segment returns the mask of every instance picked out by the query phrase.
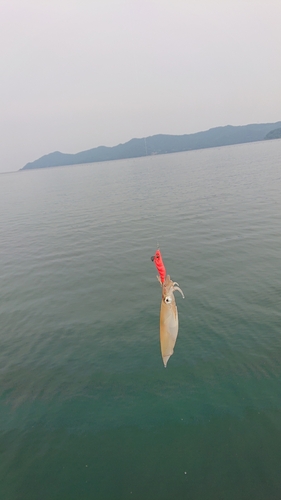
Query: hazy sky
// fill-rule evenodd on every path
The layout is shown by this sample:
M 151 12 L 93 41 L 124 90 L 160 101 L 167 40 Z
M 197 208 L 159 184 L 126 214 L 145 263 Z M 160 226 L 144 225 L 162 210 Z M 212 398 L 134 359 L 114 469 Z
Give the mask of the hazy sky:
M 16 170 L 43 155 L 57 150 L 72 153 L 102 145 L 112 146 L 136 137 L 143 137 L 159 133 L 178 134 L 191 133 L 227 124 L 237 125 L 281 121 L 281 0 L 0 0 L 0 51 L 1 55 L 0 128 L 1 137 L 0 172 Z

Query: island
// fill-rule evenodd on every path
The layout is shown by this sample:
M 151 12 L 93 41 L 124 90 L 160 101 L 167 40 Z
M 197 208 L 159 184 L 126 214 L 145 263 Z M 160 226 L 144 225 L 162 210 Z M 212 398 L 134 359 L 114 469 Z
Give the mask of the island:
M 220 127 L 212 128 L 208 130 L 191 134 L 179 135 L 167 135 L 163 134 L 155 135 L 143 138 L 135 138 L 125 143 L 111 147 L 101 146 L 91 149 L 73 154 L 62 153 L 58 151 L 45 155 L 34 161 L 26 164 L 21 170 L 45 168 L 115 160 L 155 155 L 172 153 L 244 143 L 253 142 L 280 137 L 279 132 L 281 129 L 281 120 L 280 122 L 263 124 L 251 124 L 243 126 L 233 126 L 229 125 Z M 277 134 L 277 137 L 273 137 L 269 134 Z

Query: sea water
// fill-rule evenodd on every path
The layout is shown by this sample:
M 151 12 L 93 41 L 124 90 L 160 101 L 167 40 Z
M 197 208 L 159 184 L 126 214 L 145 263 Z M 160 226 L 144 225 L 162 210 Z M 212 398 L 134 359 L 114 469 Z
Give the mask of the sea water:
M 67 167 L 25 171 L 0 176 L 0 451 L 0 497 L 4 500 L 109 500 L 231 499 L 280 500 L 281 494 L 281 141 L 277 140 L 189 152 Z M 156 278 L 156 270 L 150 259 L 159 244 L 167 271 L 184 291 L 185 299 L 176 294 L 179 317 L 179 333 L 174 354 L 164 369 L 159 346 L 159 315 L 161 290 Z

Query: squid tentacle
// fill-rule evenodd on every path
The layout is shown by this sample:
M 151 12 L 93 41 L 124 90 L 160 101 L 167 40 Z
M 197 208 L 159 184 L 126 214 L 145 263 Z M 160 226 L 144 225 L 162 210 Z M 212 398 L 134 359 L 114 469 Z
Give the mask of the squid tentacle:
M 181 293 L 182 297 L 183 299 L 184 297 L 184 295 L 180 287 L 179 286 L 173 286 L 173 291 L 179 291 Z M 175 285 L 175 283 L 173 284 Z

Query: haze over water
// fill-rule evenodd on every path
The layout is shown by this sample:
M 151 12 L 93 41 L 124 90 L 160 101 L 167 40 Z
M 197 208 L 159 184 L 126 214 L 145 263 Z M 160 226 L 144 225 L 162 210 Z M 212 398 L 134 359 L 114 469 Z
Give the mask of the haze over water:
M 6 500 L 146 499 L 279 500 L 281 496 L 281 314 L 280 307 L 281 285 L 281 140 L 104 163 L 20 172 L 0 176 L 0 327 L 0 497 Z M 176 294 L 180 326 L 175 352 L 164 369 L 159 346 L 159 313 L 161 292 L 150 257 L 159 244 L 167 270 L 184 291 L 185 299 Z

